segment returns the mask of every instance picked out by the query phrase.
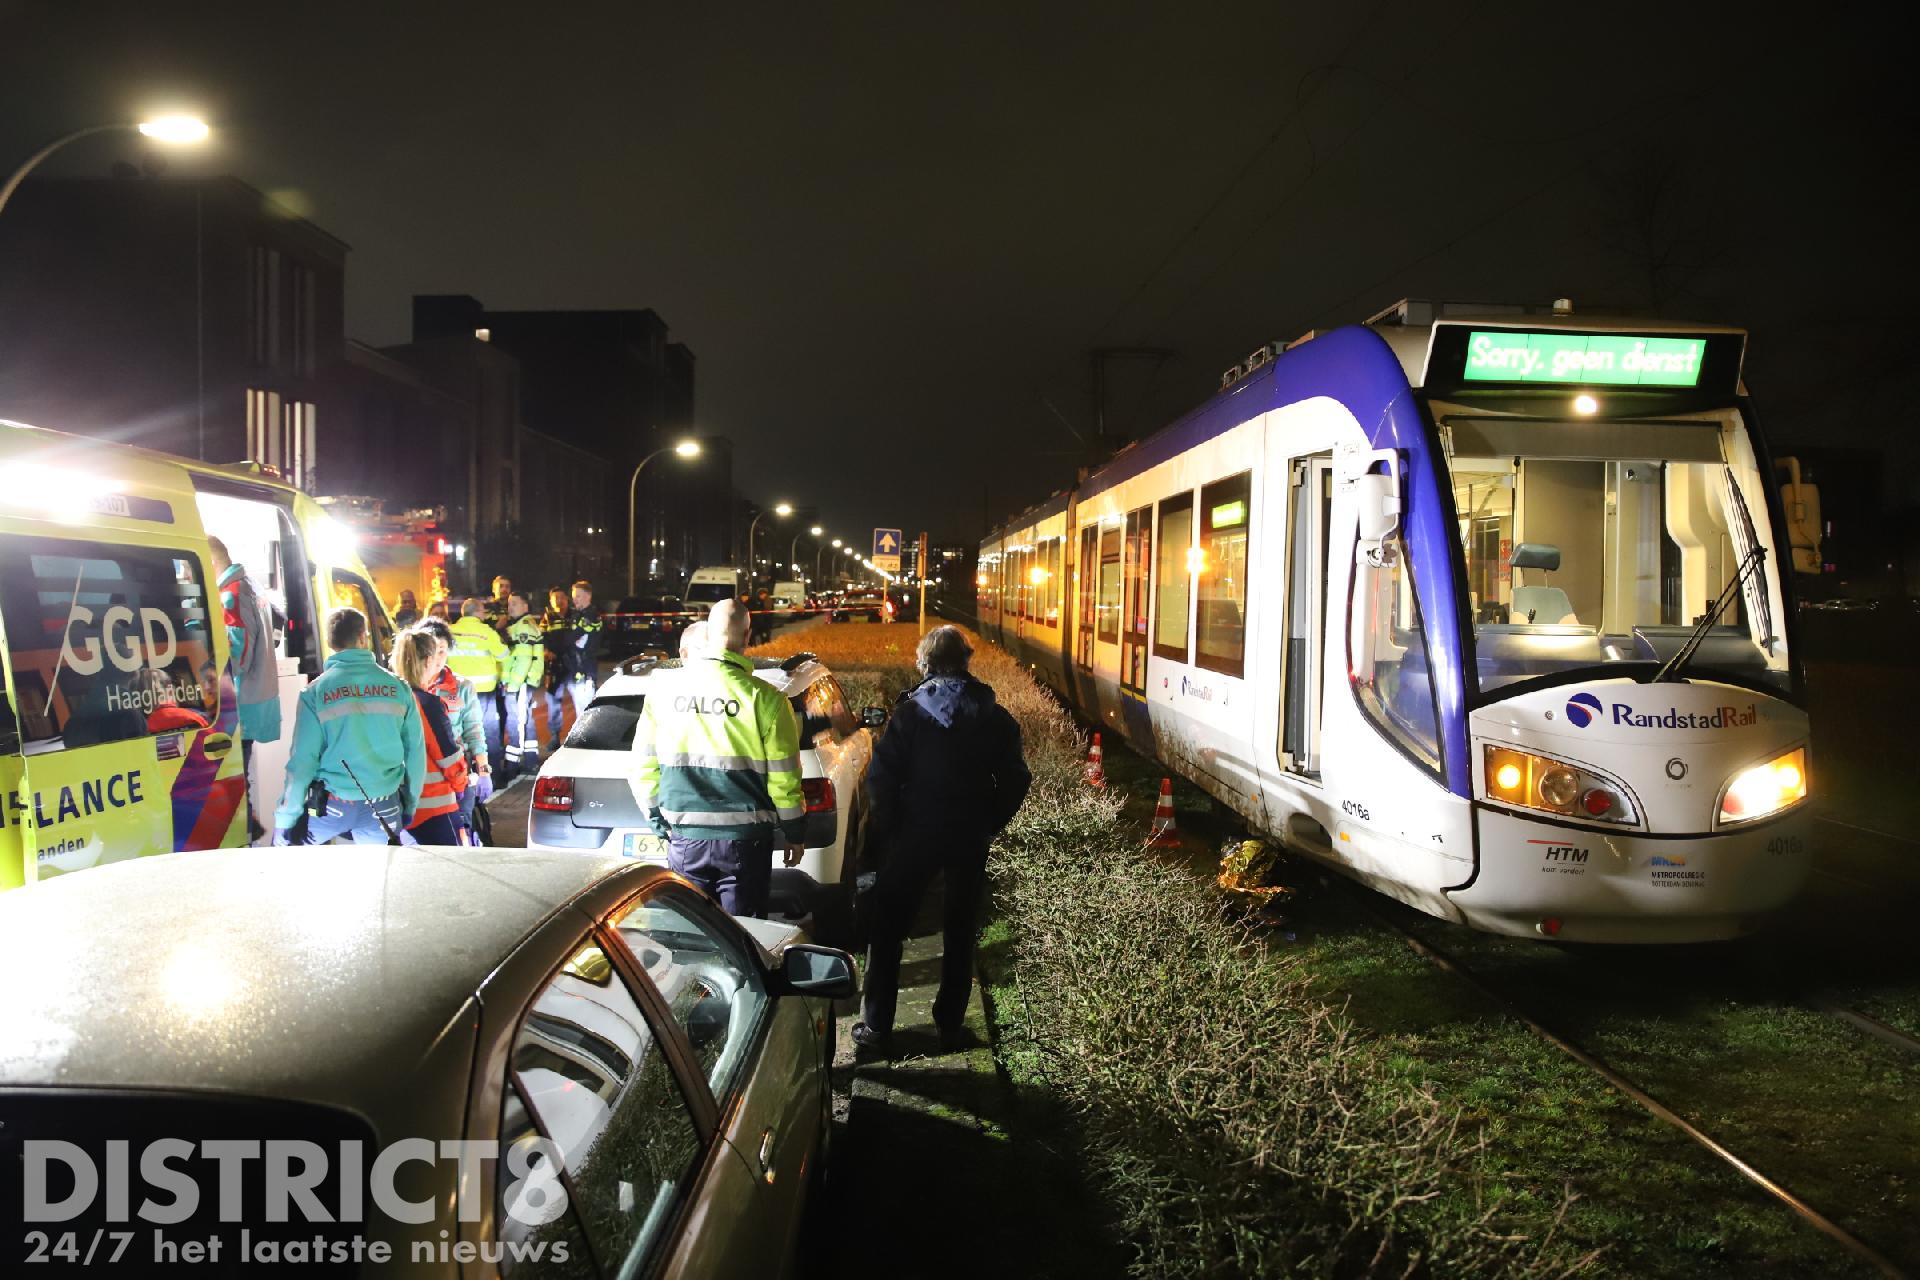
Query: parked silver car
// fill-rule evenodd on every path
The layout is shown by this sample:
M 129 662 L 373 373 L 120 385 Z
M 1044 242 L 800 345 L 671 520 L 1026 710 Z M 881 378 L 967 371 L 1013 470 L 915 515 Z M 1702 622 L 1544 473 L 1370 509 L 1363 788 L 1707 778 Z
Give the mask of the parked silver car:
M 105 1262 L 123 1232 L 117 1266 L 142 1275 L 161 1249 L 224 1235 L 231 1250 L 280 1237 L 359 1241 L 362 1276 L 774 1276 L 789 1270 L 830 1131 L 833 1000 L 854 993 L 851 958 L 801 941 L 791 927 L 727 918 L 686 882 L 649 863 L 613 856 L 506 850 L 331 846 L 304 849 L 207 851 L 134 860 L 1 896 L 0 1070 L 0 1266 L 69 1243 Z M 218 1139 L 253 1145 L 238 1161 L 239 1221 L 226 1211 L 226 1168 L 203 1148 L 174 1158 L 171 1171 L 204 1189 L 185 1221 L 128 1214 L 130 1205 L 178 1203 L 179 1191 L 145 1163 L 158 1143 L 198 1144 Z M 305 1144 L 291 1180 L 308 1182 L 320 1204 L 285 1198 L 289 1167 L 274 1169 L 276 1142 Z M 82 1175 L 59 1173 L 33 1201 L 11 1182 L 91 1160 L 99 1180 L 90 1199 Z M 274 1195 L 296 1207 L 290 1224 L 272 1224 Z M 443 1144 L 465 1141 L 487 1155 L 471 1163 Z M 343 1187 L 368 1184 L 357 1216 Z M 386 1210 L 397 1202 L 418 1206 L 416 1223 Z M 72 1144 L 49 1164 L 47 1143 Z

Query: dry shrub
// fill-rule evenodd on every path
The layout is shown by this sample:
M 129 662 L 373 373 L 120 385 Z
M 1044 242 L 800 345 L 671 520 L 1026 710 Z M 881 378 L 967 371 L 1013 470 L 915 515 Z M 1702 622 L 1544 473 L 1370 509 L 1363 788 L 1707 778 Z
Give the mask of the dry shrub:
M 1395 1072 L 1343 1017 L 1314 997 L 1298 964 L 1222 918 L 1209 883 L 1146 852 L 1119 822 L 1117 797 L 1081 784 L 1084 743 L 1079 728 L 1046 691 L 1000 649 L 981 648 L 974 667 L 1021 723 L 1035 780 L 1033 795 L 995 847 L 997 907 L 1011 926 L 1018 1023 L 1033 1043 L 1017 1046 L 1079 1118 L 1095 1181 L 1107 1198 L 1138 1275 L 1548 1275 L 1580 1270 L 1590 1262 L 1548 1239 L 1533 1241 L 1504 1232 L 1479 1202 L 1483 1148 L 1452 1108 Z

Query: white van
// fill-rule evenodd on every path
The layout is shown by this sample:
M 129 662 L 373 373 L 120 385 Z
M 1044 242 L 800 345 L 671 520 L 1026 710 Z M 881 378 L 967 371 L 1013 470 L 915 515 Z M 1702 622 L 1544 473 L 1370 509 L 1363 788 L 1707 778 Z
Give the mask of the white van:
M 703 609 L 725 599 L 746 599 L 749 593 L 749 580 L 746 570 L 729 566 L 697 568 L 690 578 L 684 600 L 688 607 L 698 606 Z
M 775 612 L 788 613 L 798 612 L 805 609 L 807 602 L 807 591 L 805 583 L 800 581 L 775 581 L 770 598 L 771 609 Z

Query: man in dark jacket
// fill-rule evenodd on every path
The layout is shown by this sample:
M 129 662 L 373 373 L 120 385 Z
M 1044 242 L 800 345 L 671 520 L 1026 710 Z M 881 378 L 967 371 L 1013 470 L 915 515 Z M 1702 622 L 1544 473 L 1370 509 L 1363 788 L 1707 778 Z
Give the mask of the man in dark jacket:
M 922 639 L 915 660 L 923 681 L 903 695 L 878 746 L 868 777 L 871 828 L 889 855 L 877 881 L 862 1019 L 852 1030 L 856 1044 L 884 1048 L 892 1030 L 903 945 L 927 887 L 937 874 L 946 877 L 941 985 L 932 1012 L 944 1048 L 958 1046 L 970 993 L 977 916 L 990 842 L 1017 812 L 1031 783 L 1016 722 L 996 701 L 993 690 L 967 673 L 972 652 L 962 631 L 942 625 Z

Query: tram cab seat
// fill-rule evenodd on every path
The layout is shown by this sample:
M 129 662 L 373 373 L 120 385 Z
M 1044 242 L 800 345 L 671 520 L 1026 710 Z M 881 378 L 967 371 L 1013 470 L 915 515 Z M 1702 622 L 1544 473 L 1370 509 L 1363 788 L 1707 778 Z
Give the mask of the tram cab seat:
M 1512 619 L 1517 622 L 1550 625 L 1578 625 L 1579 621 L 1564 590 L 1548 586 L 1515 586 L 1513 592 Z
M 1513 589 L 1512 621 L 1532 625 L 1578 625 L 1579 621 L 1564 590 L 1549 586 L 1519 586 L 1517 582 Z M 1509 567 L 1514 571 L 1529 569 L 1550 573 L 1559 570 L 1561 563 L 1561 549 L 1551 544 L 1522 542 L 1516 545 L 1511 552 Z

